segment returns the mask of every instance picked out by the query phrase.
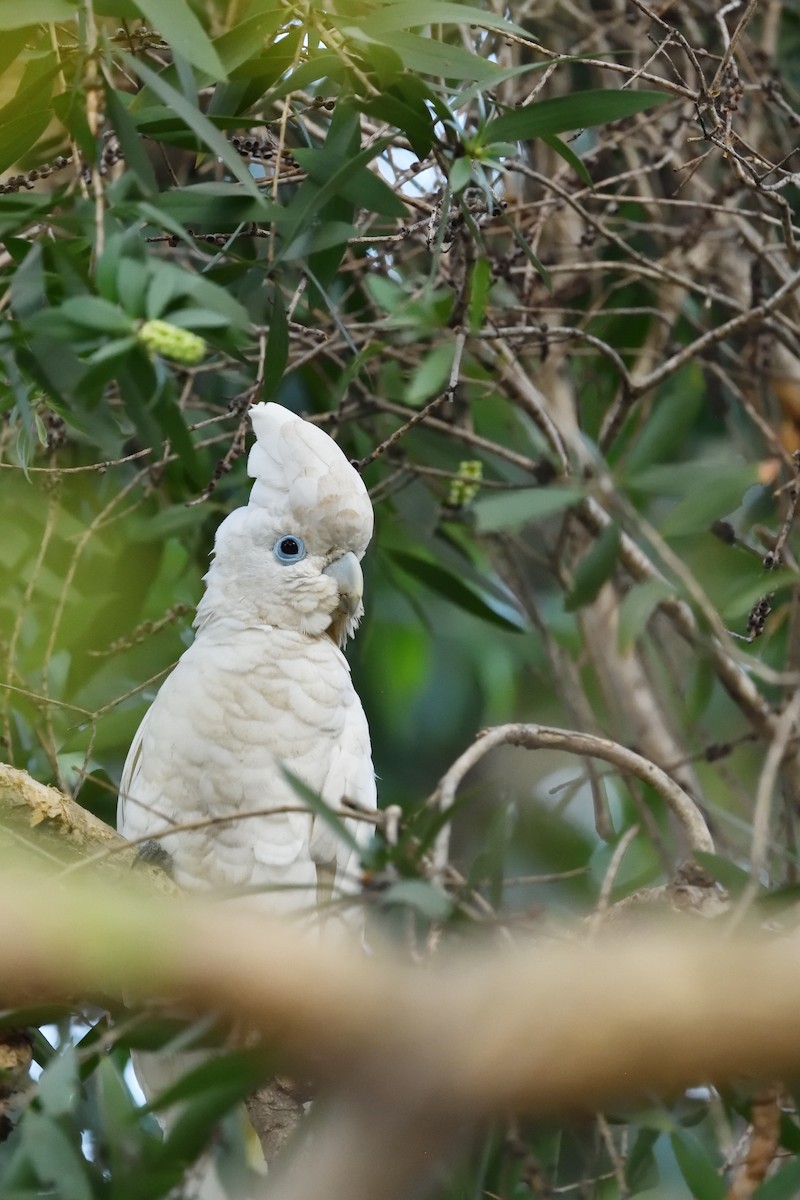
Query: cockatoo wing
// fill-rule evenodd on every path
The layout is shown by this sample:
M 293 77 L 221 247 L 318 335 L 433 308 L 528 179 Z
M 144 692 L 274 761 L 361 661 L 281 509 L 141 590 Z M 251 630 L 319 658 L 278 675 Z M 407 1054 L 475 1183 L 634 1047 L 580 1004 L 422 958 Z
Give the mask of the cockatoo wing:
M 376 782 L 371 760 L 369 733 L 364 715 L 359 705 L 352 705 L 349 709 L 342 734 L 330 755 L 329 766 L 320 794 L 322 801 L 338 811 L 347 800 L 368 813 L 376 808 Z M 315 816 L 313 824 L 310 847 L 313 860 L 317 863 L 336 864 L 337 888 L 347 892 L 357 890 L 358 884 L 356 854 L 320 816 Z M 372 835 L 373 827 L 368 821 L 345 820 L 345 825 L 362 847 Z

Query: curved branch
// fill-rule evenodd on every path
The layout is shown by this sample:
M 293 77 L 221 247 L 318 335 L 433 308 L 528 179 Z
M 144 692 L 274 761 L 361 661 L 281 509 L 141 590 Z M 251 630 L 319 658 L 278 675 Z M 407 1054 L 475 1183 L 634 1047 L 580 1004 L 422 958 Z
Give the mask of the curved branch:
M 714 846 L 706 821 L 694 800 L 663 770 L 639 754 L 611 740 L 587 733 L 537 725 L 509 724 L 484 731 L 472 746 L 460 756 L 443 777 L 429 803 L 436 803 L 443 814 L 453 805 L 458 787 L 466 775 L 488 752 L 501 745 L 512 745 L 532 749 L 552 749 L 603 760 L 636 777 L 653 788 L 663 799 L 682 827 L 692 851 L 713 852 Z M 438 836 L 434 852 L 434 864 L 440 872 L 447 865 L 449 842 L 449 824 L 445 824 Z

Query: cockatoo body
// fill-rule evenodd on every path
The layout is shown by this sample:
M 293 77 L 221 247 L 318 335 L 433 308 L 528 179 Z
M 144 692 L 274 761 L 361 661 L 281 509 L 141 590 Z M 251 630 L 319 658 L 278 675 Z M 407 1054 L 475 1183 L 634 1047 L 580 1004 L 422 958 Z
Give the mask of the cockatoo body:
M 217 530 L 213 560 L 195 622 L 197 636 L 163 685 L 140 726 L 126 760 L 120 790 L 118 829 L 128 839 L 156 838 L 170 857 L 175 881 L 188 888 L 247 889 L 249 902 L 282 913 L 313 908 L 319 888 L 340 898 L 357 890 L 357 864 L 352 850 L 323 819 L 306 809 L 288 775 L 295 777 L 335 809 L 346 799 L 369 811 L 377 798 L 367 723 L 340 646 L 354 630 L 362 611 L 360 562 L 373 531 L 372 507 L 361 479 L 327 434 L 276 404 L 258 404 L 250 412 L 257 439 L 248 459 L 248 473 L 256 479 L 247 505 L 230 513 Z M 362 822 L 349 823 L 361 838 L 369 828 Z

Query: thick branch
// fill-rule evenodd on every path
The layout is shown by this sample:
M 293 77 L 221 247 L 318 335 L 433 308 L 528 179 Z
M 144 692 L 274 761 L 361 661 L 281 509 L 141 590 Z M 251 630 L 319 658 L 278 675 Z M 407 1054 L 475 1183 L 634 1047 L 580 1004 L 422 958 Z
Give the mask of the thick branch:
M 38 858 L 57 862 L 69 872 L 89 861 L 126 877 L 134 863 L 151 885 L 168 894 L 177 894 L 177 889 L 164 872 L 137 860 L 137 853 L 115 830 L 72 799 L 55 788 L 43 785 L 25 772 L 0 762 L 0 849 L 9 844 L 17 848 L 22 845 Z
M 190 1008 L 218 1010 L 248 1021 L 276 1040 L 287 1061 L 344 1086 L 350 1079 L 379 1098 L 415 1095 L 469 1119 L 517 1107 L 533 1112 L 590 1111 L 644 1090 L 661 1093 L 703 1081 L 800 1073 L 800 1034 L 795 1003 L 800 986 L 800 939 L 721 939 L 713 928 L 647 926 L 646 930 L 553 946 L 529 945 L 524 951 L 479 950 L 420 972 L 380 948 L 369 958 L 360 949 L 301 937 L 295 925 L 266 919 L 228 905 L 152 897 L 122 886 L 111 890 L 96 881 L 49 883 L 42 875 L 8 873 L 0 881 L 1 1005 L 74 994 L 159 994 Z

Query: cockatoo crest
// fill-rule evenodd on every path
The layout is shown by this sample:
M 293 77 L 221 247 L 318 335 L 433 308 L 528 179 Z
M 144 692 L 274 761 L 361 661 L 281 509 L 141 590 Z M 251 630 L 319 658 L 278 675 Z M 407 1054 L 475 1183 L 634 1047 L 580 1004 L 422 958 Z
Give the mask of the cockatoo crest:
M 373 510 L 362 479 L 327 433 L 275 403 L 259 403 L 249 411 L 257 440 L 248 457 L 247 473 L 255 479 L 248 504 L 230 514 L 217 529 L 213 562 L 206 578 L 207 591 L 198 608 L 196 624 L 201 629 L 211 620 L 264 624 L 313 636 L 328 633 L 340 645 L 352 634 L 363 611 L 361 596 L 363 583 L 359 565 L 373 532 Z
M 259 403 L 250 410 L 250 417 L 257 440 L 249 454 L 246 472 L 255 479 L 248 505 L 265 509 L 288 529 L 296 525 L 307 528 L 313 525 L 320 537 L 334 546 L 346 546 L 361 560 L 371 538 L 373 529 L 373 510 L 363 481 L 334 441 L 322 430 L 275 403 Z

